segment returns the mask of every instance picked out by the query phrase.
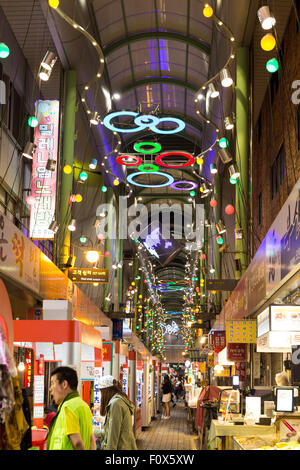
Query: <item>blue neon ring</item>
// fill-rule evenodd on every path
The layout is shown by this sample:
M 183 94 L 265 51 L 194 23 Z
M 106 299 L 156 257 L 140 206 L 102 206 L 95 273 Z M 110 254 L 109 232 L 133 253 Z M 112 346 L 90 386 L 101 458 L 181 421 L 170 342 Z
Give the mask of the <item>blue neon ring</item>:
M 157 188 L 164 187 L 168 186 L 174 182 L 174 178 L 170 175 L 166 173 L 160 172 L 155 172 L 149 173 L 151 175 L 157 175 L 162 176 L 168 179 L 168 181 L 167 182 L 160 185 L 145 185 L 138 183 L 132 180 L 137 176 L 142 175 L 144 175 L 148 173 L 143 172 L 137 172 L 129 175 L 127 178 L 128 183 L 129 183 L 136 186 L 148 188 Z
M 114 132 L 132 133 L 137 132 L 141 130 L 141 128 L 131 129 L 120 129 L 116 127 L 111 124 L 111 120 L 115 117 L 124 116 L 131 116 L 135 118 L 139 115 L 135 112 L 125 111 L 118 111 L 120 112 L 115 112 L 108 115 L 103 119 L 103 125 L 109 129 Z
M 172 130 L 170 130 L 166 131 L 157 129 L 157 127 L 155 128 L 155 132 L 159 134 L 167 134 L 165 135 L 171 134 L 175 134 L 180 132 L 184 130 L 186 126 L 185 122 L 180 119 L 175 118 L 171 117 L 167 117 L 165 118 L 161 118 L 159 123 L 168 122 L 173 122 L 177 124 L 179 126 L 178 127 Z

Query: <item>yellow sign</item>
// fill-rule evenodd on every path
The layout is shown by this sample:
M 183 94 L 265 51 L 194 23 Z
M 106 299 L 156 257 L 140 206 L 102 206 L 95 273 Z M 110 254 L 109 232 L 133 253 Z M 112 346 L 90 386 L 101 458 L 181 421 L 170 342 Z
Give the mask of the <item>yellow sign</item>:
M 206 372 L 206 364 L 205 362 L 201 362 L 198 364 L 198 368 L 199 372 L 205 374 Z
M 210 353 L 209 355 L 208 353 L 208 367 L 212 368 L 212 366 L 213 368 L 215 364 L 214 361 L 214 353 Z
M 232 320 L 230 321 L 226 321 L 226 343 L 256 343 L 256 320 Z

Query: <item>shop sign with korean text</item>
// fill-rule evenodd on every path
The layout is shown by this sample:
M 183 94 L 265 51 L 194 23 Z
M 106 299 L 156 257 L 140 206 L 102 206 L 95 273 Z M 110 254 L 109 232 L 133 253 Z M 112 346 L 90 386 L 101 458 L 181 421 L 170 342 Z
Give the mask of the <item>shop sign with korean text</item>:
M 56 195 L 57 168 L 58 148 L 59 118 L 59 101 L 53 100 L 47 100 L 36 102 L 36 116 L 38 120 L 38 125 L 35 129 L 34 138 L 34 143 L 37 147 L 33 155 L 31 193 L 33 200 L 31 204 L 30 219 L 30 237 L 34 239 L 54 239 L 54 232 L 49 230 L 49 226 L 55 217 Z M 47 164 L 48 160 L 52 160 L 56 162 L 54 165 L 53 170 L 47 169 Z
M 40 250 L 4 215 L 0 213 L 0 271 L 6 276 L 14 280 L 33 291 L 37 293 L 39 292 L 40 277 Z
M 69 269 L 69 278 L 75 283 L 107 283 L 109 278 L 109 269 L 91 268 L 78 268 L 74 267 Z
M 227 360 L 230 362 L 243 362 L 247 361 L 247 344 L 245 343 L 228 343 L 227 346 Z
M 226 322 L 226 339 L 227 343 L 248 343 L 246 344 L 256 343 L 256 320 L 230 320 Z

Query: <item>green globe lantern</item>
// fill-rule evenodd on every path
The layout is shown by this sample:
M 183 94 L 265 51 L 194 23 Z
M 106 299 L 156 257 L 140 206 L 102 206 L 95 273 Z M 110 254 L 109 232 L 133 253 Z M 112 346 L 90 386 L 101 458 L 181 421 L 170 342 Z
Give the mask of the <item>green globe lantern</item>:
M 107 193 L 108 188 L 106 186 L 102 186 L 101 191 L 105 193 L 106 191 Z
M 10 53 L 10 51 L 8 47 L 5 43 L 0 43 L 0 58 L 4 59 L 8 57 Z
M 88 174 L 86 172 L 82 171 L 79 176 L 79 179 L 83 182 L 85 182 L 88 178 Z
M 30 116 L 28 120 L 28 125 L 33 128 L 37 127 L 38 125 L 38 119 L 34 116 Z
M 271 58 L 266 64 L 266 68 L 268 72 L 272 73 L 276 73 L 279 69 L 279 63 L 277 59 L 275 58 Z
M 229 145 L 229 141 L 225 138 L 221 138 L 219 141 L 219 147 L 224 149 L 228 147 Z

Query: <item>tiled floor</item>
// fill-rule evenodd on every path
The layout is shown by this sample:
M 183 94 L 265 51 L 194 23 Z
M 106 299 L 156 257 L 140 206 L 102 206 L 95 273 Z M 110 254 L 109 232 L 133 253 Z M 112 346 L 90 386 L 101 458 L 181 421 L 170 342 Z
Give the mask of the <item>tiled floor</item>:
M 159 415 L 151 422 L 150 426 L 143 431 L 139 430 L 136 437 L 138 449 L 143 450 L 198 450 L 198 437 L 190 433 L 190 427 L 188 421 L 188 412 L 182 403 L 178 403 L 174 409 L 171 405 L 171 418 L 168 420 L 162 420 Z

